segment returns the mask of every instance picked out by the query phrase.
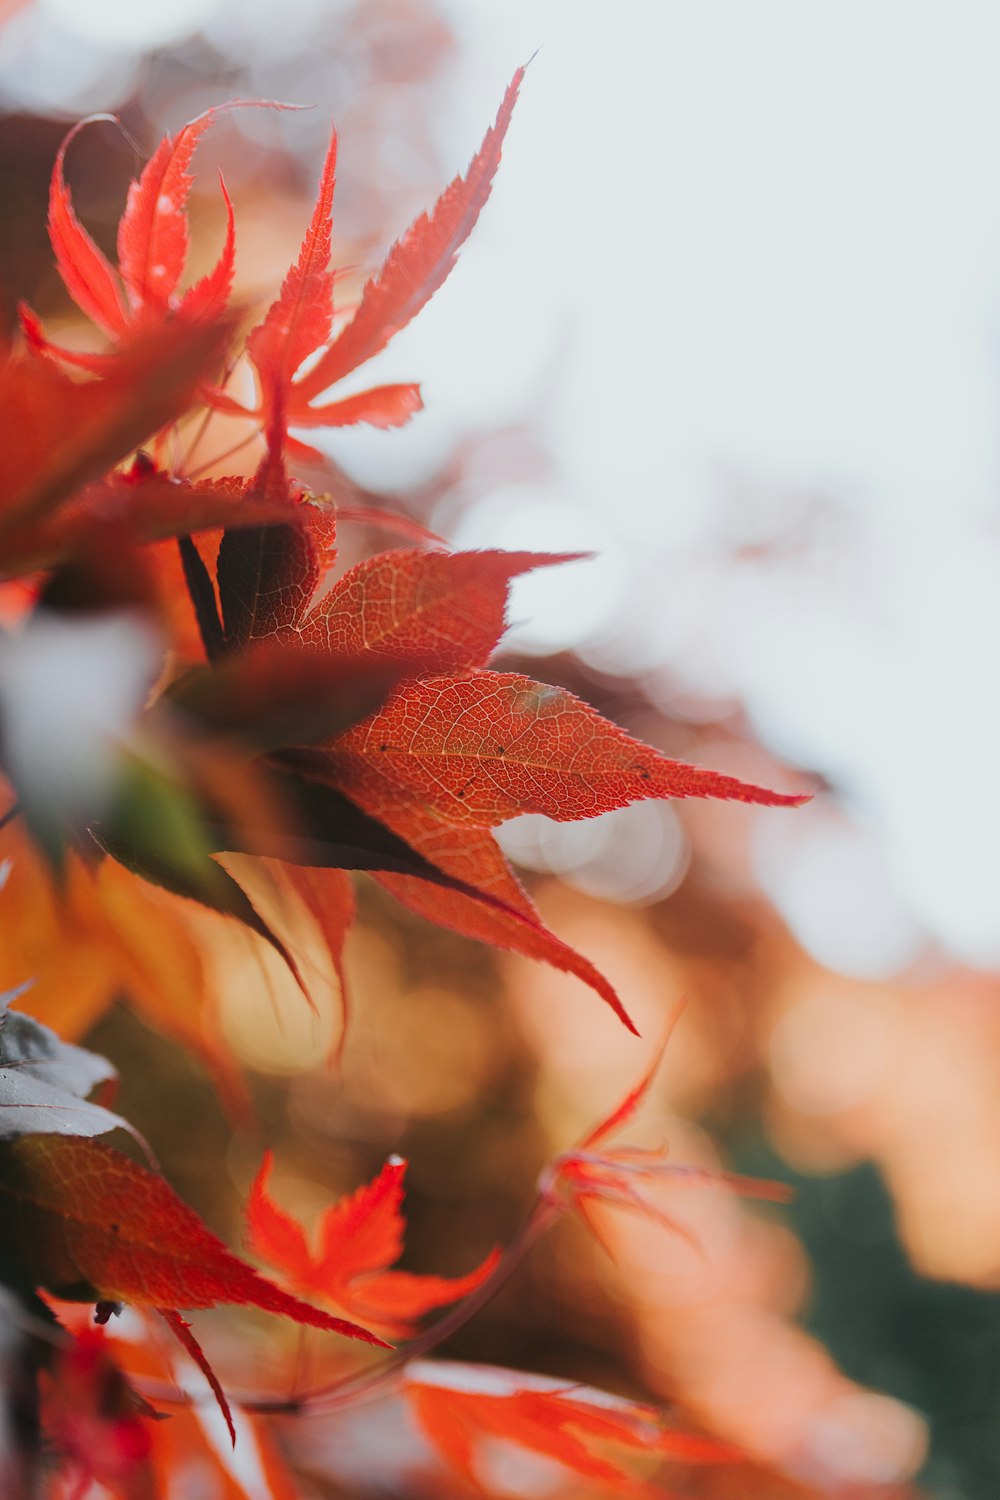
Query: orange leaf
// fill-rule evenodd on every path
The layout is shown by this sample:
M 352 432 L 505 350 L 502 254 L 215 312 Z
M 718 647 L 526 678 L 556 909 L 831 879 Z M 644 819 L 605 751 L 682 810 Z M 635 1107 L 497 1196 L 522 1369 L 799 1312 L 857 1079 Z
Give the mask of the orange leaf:
M 44 860 L 29 846 L 19 821 L 5 829 L 0 849 L 12 867 L 2 895 L 6 937 L 0 955 L 0 989 L 9 988 L 29 973 L 36 976 L 30 999 L 31 1013 L 68 1039 L 79 1036 L 118 1000 L 124 1000 L 150 1025 L 201 1057 L 214 1076 L 227 1108 L 235 1116 L 246 1115 L 247 1095 L 238 1070 L 219 1034 L 214 999 L 207 984 L 202 958 L 188 919 L 189 903 L 133 876 L 111 859 L 92 871 L 71 853 L 59 884 L 54 882 Z
M 447 1463 L 479 1490 L 487 1486 L 481 1466 L 483 1451 L 501 1440 L 554 1460 L 581 1477 L 620 1485 L 635 1478 L 635 1459 L 666 1459 L 683 1463 L 726 1463 L 740 1460 L 740 1450 L 708 1438 L 671 1430 L 657 1411 L 589 1388 L 495 1367 L 438 1362 L 415 1362 L 408 1367 L 405 1390 L 421 1429 Z
M 320 1219 L 318 1248 L 314 1253 L 300 1225 L 274 1202 L 267 1190 L 273 1157 L 267 1153 L 247 1202 L 248 1242 L 256 1254 L 282 1271 L 291 1286 L 348 1311 L 365 1308 L 367 1320 L 399 1337 L 409 1336 L 414 1321 L 431 1309 L 454 1302 L 480 1286 L 494 1270 L 499 1257 L 495 1251 L 468 1276 L 453 1279 L 384 1270 L 402 1254 L 405 1223 L 401 1211 L 406 1161 L 391 1156 L 377 1178 L 331 1206 Z
M 313 1307 L 277 1287 L 232 1254 L 160 1176 L 102 1143 L 69 1137 L 25 1137 L 3 1150 L 0 1194 L 7 1202 L 4 1233 L 38 1284 L 57 1294 L 128 1302 L 156 1308 L 208 1308 L 220 1303 L 250 1305 L 371 1343 L 382 1342 L 366 1330 Z

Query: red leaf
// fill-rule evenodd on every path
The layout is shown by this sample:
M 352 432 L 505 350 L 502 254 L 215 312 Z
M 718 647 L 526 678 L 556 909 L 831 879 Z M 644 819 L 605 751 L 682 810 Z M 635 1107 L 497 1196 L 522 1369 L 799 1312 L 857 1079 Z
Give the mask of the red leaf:
M 294 519 L 280 525 L 227 530 L 220 547 L 217 578 L 227 644 L 231 647 L 246 647 L 252 640 L 264 639 L 293 628 L 308 607 L 319 578 L 319 567 L 307 530 Z
M 547 1378 L 493 1367 L 436 1362 L 415 1362 L 408 1367 L 405 1389 L 421 1428 L 447 1463 L 480 1491 L 485 1485 L 480 1463 L 484 1450 L 502 1440 L 554 1460 L 583 1478 L 612 1483 L 636 1482 L 632 1459 L 655 1456 L 682 1463 L 729 1463 L 744 1457 L 738 1449 L 706 1437 L 671 1430 L 657 1411 L 580 1385 L 569 1386 Z
M 207 368 L 221 353 L 226 329 L 180 322 L 129 341 L 102 379 L 75 381 L 48 360 L 0 349 L 0 402 L 4 411 L 6 438 L 0 449 L 0 530 L 31 519 L 69 496 L 76 487 L 101 475 L 151 435 L 185 411 Z
M 236 1432 L 231 1409 L 223 1388 L 189 1325 L 175 1309 L 159 1308 L 159 1314 L 188 1355 L 205 1376 L 225 1421 L 234 1449 L 236 1444 Z
M 196 667 L 172 683 L 161 702 L 161 708 L 182 710 L 190 726 L 213 736 L 222 736 L 259 751 L 271 751 L 325 741 L 372 713 L 404 677 L 412 675 L 412 664 L 387 656 L 374 661 L 333 655 L 300 644 L 294 636 L 288 640 L 265 639 L 252 642 L 246 650 L 226 653 L 210 667 Z
M 188 170 L 195 148 L 208 125 L 225 106 L 209 110 L 184 126 L 175 136 L 163 138 L 138 180 L 130 183 L 125 210 L 119 225 L 117 245 L 119 267 L 133 310 L 165 314 L 170 307 L 186 262 L 189 245 L 187 206 L 193 180 Z
M 220 316 L 226 308 L 231 291 L 235 265 L 235 225 L 233 204 L 220 173 L 220 186 L 226 206 L 227 218 L 227 229 L 223 249 L 214 268 L 184 294 L 179 305 L 179 312 L 193 321 L 200 320 L 211 320 Z
M 256 414 L 269 429 L 278 417 L 281 425 L 339 427 L 363 423 L 386 429 L 401 426 L 422 406 L 419 387 L 412 384 L 389 385 L 368 390 L 319 407 L 310 407 L 292 378 L 303 362 L 329 339 L 333 316 L 334 273 L 329 269 L 337 141 L 334 132 L 323 170 L 313 215 L 297 261 L 286 277 L 279 295 L 260 324 L 248 334 L 247 350 L 261 381 L 261 404 Z M 233 409 L 223 392 L 212 396 L 220 410 Z
M 670 1019 L 666 1032 L 656 1050 L 649 1066 L 640 1080 L 625 1096 L 609 1115 L 590 1131 L 580 1143 L 580 1149 L 591 1151 L 622 1126 L 630 1121 L 646 1098 L 665 1055 L 670 1040 L 681 1013 L 682 1005 L 678 1005 Z
M 143 1415 L 143 1404 L 117 1365 L 103 1330 L 88 1326 L 74 1336 L 68 1346 L 60 1350 L 43 1390 L 43 1424 L 50 1442 L 78 1481 L 71 1494 L 88 1494 L 91 1482 L 102 1485 L 122 1500 L 153 1500 L 156 1490 L 150 1459 L 152 1432 Z
M 267 1189 L 273 1162 L 273 1153 L 268 1150 L 248 1196 L 246 1206 L 247 1244 L 253 1253 L 280 1270 L 290 1285 L 303 1286 L 308 1284 L 313 1273 L 314 1259 L 305 1231 L 299 1223 L 273 1200 Z
M 379 874 L 375 877 L 397 900 L 420 916 L 469 938 L 551 964 L 561 971 L 572 973 L 606 1001 L 630 1031 L 637 1031 L 611 983 L 585 958 L 548 931 L 490 832 L 464 827 L 460 831 L 417 804 L 404 804 L 389 793 L 380 803 L 368 796 L 365 807 L 447 874 L 503 902 L 509 911 L 479 901 L 460 892 L 431 886 L 419 878 L 394 874 Z
M 254 639 L 275 635 L 295 625 L 307 613 L 327 559 L 323 545 L 328 542 L 332 550 L 334 531 L 327 536 L 319 508 L 301 503 L 299 490 L 288 481 L 281 449 L 281 392 L 270 421 L 266 454 L 246 489 L 249 496 L 286 506 L 288 520 L 282 525 L 239 529 L 224 533 L 217 558 L 217 584 L 227 645 L 244 646 Z
M 262 323 L 247 336 L 247 351 L 261 378 L 265 419 L 271 410 L 275 391 L 288 392 L 294 374 L 303 361 L 329 339 L 333 313 L 333 273 L 328 269 L 331 252 L 331 219 L 336 169 L 337 137 L 334 131 L 322 172 L 319 190 L 312 218 L 295 265 L 288 272 L 278 298 L 269 309 Z
M 494 1270 L 500 1255 L 495 1251 L 468 1276 L 453 1279 L 384 1270 L 402 1254 L 405 1223 L 401 1211 L 406 1161 L 392 1156 L 376 1179 L 331 1206 L 320 1219 L 318 1250 L 312 1251 L 300 1225 L 274 1202 L 267 1189 L 273 1158 L 267 1153 L 247 1203 L 248 1243 L 255 1253 L 284 1272 L 287 1281 L 298 1290 L 349 1311 L 364 1306 L 368 1320 L 402 1338 L 409 1335 L 412 1323 L 426 1312 L 464 1297 L 483 1283 Z
M 34 352 L 55 359 L 61 364 L 88 371 L 93 374 L 106 374 L 114 368 L 115 353 L 94 353 L 64 349 L 54 344 L 45 336 L 41 321 L 28 304 L 22 301 L 18 305 L 18 315 L 21 328 L 28 346 Z
M 64 154 L 82 124 L 70 131 L 57 154 L 50 187 L 49 233 L 60 274 L 74 302 L 112 339 L 119 342 L 129 328 L 157 326 L 174 310 L 192 321 L 216 320 L 223 313 L 231 290 L 235 251 L 235 230 L 232 204 L 223 181 L 221 187 L 228 217 L 224 247 L 215 268 L 179 298 L 177 291 L 189 248 L 187 205 L 193 180 L 187 168 L 206 128 L 221 112 L 242 105 L 287 108 L 267 101 L 235 101 L 214 107 L 162 140 L 138 180 L 131 182 L 117 236 L 118 266 L 117 274 L 75 216 L 64 176 Z M 30 309 L 21 315 L 31 342 L 67 363 L 98 370 L 106 356 L 82 355 L 49 344 Z
M 54 512 L 10 531 L 4 541 L 0 572 L 12 576 L 52 566 L 85 547 L 100 550 L 113 539 L 117 545 L 145 544 L 225 526 L 230 528 L 280 522 L 288 516 L 288 506 L 248 494 L 242 480 L 221 480 L 187 483 L 156 474 L 135 484 L 115 474 L 79 489 Z
M 58 1295 L 96 1297 L 156 1308 L 208 1308 L 220 1303 L 250 1305 L 371 1343 L 382 1342 L 357 1325 L 318 1310 L 274 1285 L 231 1253 L 159 1176 L 104 1144 L 70 1137 L 25 1137 L 3 1149 L 0 1194 L 6 1200 L 5 1235 L 39 1284 Z
M 321 601 L 301 628 L 302 639 L 340 654 L 384 653 L 421 660 L 423 671 L 442 672 L 485 664 L 505 629 L 508 588 L 511 578 L 533 569 L 575 559 L 576 554 L 552 555 L 498 551 L 451 553 L 398 549 L 369 558 L 350 569 Z
M 346 792 L 366 806 L 369 789 L 397 788 L 405 801 L 423 801 L 448 823 L 489 827 L 527 811 L 566 821 L 590 817 L 645 798 L 714 797 L 778 806 L 799 806 L 808 796 L 773 792 L 706 769 L 676 761 L 633 738 L 569 692 L 514 673 L 471 672 L 461 676 L 435 676 L 404 684 L 375 715 L 338 738 L 331 747 L 331 773 Z
M 64 162 L 67 147 L 88 121 L 76 125 L 65 138 L 56 156 L 50 187 L 48 226 L 50 239 L 62 280 L 77 306 L 111 337 L 117 337 L 125 331 L 129 318 L 115 272 L 76 216 L 64 178 Z
M 293 405 L 290 418 L 291 425 L 302 427 L 344 427 L 363 423 L 386 431 L 405 425 L 414 414 L 424 408 L 419 385 L 413 384 L 393 384 L 369 389 L 320 407 Z
M 284 876 L 296 891 L 317 924 L 333 964 L 339 984 L 342 1027 L 333 1057 L 339 1061 L 346 1041 L 352 1007 L 344 958 L 344 944 L 357 910 L 351 877 L 344 870 L 312 868 L 287 864 L 283 868 Z
M 456 177 L 428 213 L 421 215 L 391 249 L 381 269 L 368 281 L 354 316 L 329 349 L 297 385 L 296 411 L 380 351 L 399 330 L 406 326 L 447 278 L 455 262 L 457 252 L 468 236 L 488 198 L 501 155 L 501 149 L 524 74 L 523 67 L 515 73 L 499 111 L 465 177 Z
M 475 671 L 459 676 L 424 677 L 404 684 L 377 713 L 336 739 L 324 754 L 312 753 L 310 769 L 340 787 L 367 812 L 398 833 L 440 869 L 504 903 L 507 910 L 487 909 L 462 892 L 428 892 L 418 880 L 389 874 L 378 879 L 411 909 L 466 935 L 548 961 L 588 982 L 634 1030 L 612 986 L 584 959 L 547 932 L 486 829 L 521 812 L 537 812 L 562 820 L 595 815 L 646 797 L 712 796 L 791 806 L 805 798 L 775 793 L 672 759 L 634 739 L 569 693 L 515 674 Z
M 682 1008 L 678 1006 L 645 1074 L 614 1110 L 585 1136 L 578 1147 L 561 1155 L 547 1168 L 539 1184 L 540 1195 L 555 1205 L 573 1205 L 602 1245 L 612 1254 L 589 1210 L 596 1200 L 635 1210 L 658 1221 L 668 1231 L 682 1235 L 696 1250 L 700 1247 L 688 1229 L 644 1195 L 643 1188 L 666 1180 L 676 1185 L 723 1186 L 741 1195 L 776 1202 L 788 1202 L 791 1193 L 787 1185 L 669 1161 L 665 1147 L 655 1150 L 631 1147 L 615 1147 L 605 1144 L 610 1136 L 632 1119 L 646 1097 L 660 1065 Z

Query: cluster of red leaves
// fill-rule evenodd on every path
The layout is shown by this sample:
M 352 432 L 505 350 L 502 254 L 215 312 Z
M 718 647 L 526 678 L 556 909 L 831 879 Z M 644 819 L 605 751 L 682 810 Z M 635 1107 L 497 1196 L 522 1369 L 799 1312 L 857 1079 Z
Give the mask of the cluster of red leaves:
M 0 382 L 11 434 L 0 455 L 0 573 L 36 604 L 21 628 L 22 643 L 46 622 L 102 617 L 126 609 L 161 633 L 163 665 L 111 756 L 113 794 L 69 808 L 55 826 L 47 787 L 4 729 L 0 751 L 15 803 L 59 873 L 46 932 L 35 897 L 22 925 L 73 970 L 73 935 L 99 933 L 100 978 L 86 1018 L 122 986 L 146 998 L 171 982 L 129 929 L 144 890 L 161 949 L 185 925 L 168 903 L 195 901 L 265 939 L 300 978 L 294 951 L 237 859 L 252 855 L 255 872 L 311 916 L 337 968 L 353 908 L 348 871 L 366 870 L 412 911 L 469 937 L 546 961 L 583 979 L 632 1027 L 609 981 L 547 929 L 492 836 L 497 824 L 524 812 L 584 819 L 644 798 L 707 796 L 786 806 L 803 800 L 666 758 L 564 690 L 488 666 L 504 630 L 510 581 L 565 557 L 400 548 L 359 562 L 329 586 L 336 555 L 336 508 L 288 473 L 307 448 L 294 431 L 364 422 L 383 428 L 403 424 L 422 404 L 415 384 L 384 385 L 330 401 L 323 394 L 384 348 L 443 283 L 488 197 L 521 82 L 518 71 L 472 165 L 396 243 L 346 319 L 337 307 L 330 257 L 337 138 L 330 145 L 310 226 L 277 298 L 244 340 L 257 398 L 249 407 L 230 393 L 237 316 L 227 311 L 234 269 L 235 216 L 226 190 L 227 234 L 215 269 L 183 291 L 191 158 L 216 109 L 163 142 L 130 190 L 119 232 L 116 272 L 76 218 L 63 170 L 69 135 L 52 172 L 49 224 L 57 265 L 70 296 L 110 341 L 101 353 L 70 352 L 50 342 L 33 311 L 21 309 L 25 346 L 5 350 Z M 457 1281 L 389 1269 L 402 1251 L 402 1161 L 326 1212 L 316 1247 L 268 1194 L 268 1160 L 250 1193 L 249 1245 L 282 1276 L 287 1291 L 230 1253 L 153 1170 L 94 1138 L 122 1122 L 86 1097 L 101 1070 L 72 1059 L 39 1031 L 10 1034 L 0 1101 L 0 1183 L 14 1287 L 156 1310 L 208 1378 L 235 1438 L 233 1413 L 178 1308 L 247 1304 L 372 1343 L 409 1336 L 425 1312 L 482 1292 L 501 1271 L 496 1254 Z M 645 1409 L 511 1375 L 484 1381 L 422 1366 L 408 1378 L 413 1407 L 430 1439 L 461 1473 L 477 1482 L 476 1445 L 498 1432 L 593 1479 L 619 1480 L 626 1470 L 591 1445 L 690 1458 L 721 1456 L 713 1446 L 669 1432 Z M 149 1428 L 97 1336 L 86 1336 L 52 1366 L 48 1412 L 70 1468 L 124 1495 L 152 1495 L 157 1426 Z M 595 1195 L 636 1205 L 629 1177 L 659 1170 L 651 1160 L 603 1150 L 603 1133 L 558 1165 L 558 1188 L 581 1205 Z M 263 452 L 253 475 L 198 482 L 191 461 L 215 412 L 244 419 Z M 34 857 L 18 843 L 9 896 Z M 61 1420 L 83 1381 L 89 1393 L 76 1422 Z M 191 1042 L 198 1028 L 176 1020 L 173 1028 Z

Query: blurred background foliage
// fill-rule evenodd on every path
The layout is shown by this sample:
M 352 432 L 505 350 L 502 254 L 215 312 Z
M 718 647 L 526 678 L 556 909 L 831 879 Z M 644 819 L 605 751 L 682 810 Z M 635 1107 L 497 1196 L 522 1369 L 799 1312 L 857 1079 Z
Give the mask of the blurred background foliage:
M 601 1116 L 638 1076 L 679 997 L 688 1003 L 640 1131 L 648 1144 L 666 1137 L 674 1159 L 775 1177 L 796 1188 L 790 1208 L 758 1210 L 713 1189 L 673 1186 L 661 1200 L 697 1237 L 702 1253 L 647 1221 L 619 1214 L 602 1222 L 615 1262 L 574 1226 L 564 1225 L 447 1352 L 667 1401 L 790 1478 L 689 1474 L 678 1487 L 698 1496 L 785 1495 L 842 1481 L 860 1495 L 913 1480 L 938 1500 L 988 1500 L 999 1487 L 1000 1135 L 997 886 L 992 887 L 993 947 L 951 941 L 901 888 L 874 804 L 837 747 L 809 764 L 817 800 L 795 816 L 724 805 L 637 806 L 578 826 L 521 818 L 503 836 L 552 928 L 610 975 L 646 1038 L 629 1038 L 575 980 L 432 931 L 361 881 L 362 918 L 348 945 L 353 1018 L 341 1067 L 325 1062 L 342 1022 L 339 997 L 328 985 L 317 1020 L 250 934 L 205 926 L 215 957 L 223 1041 L 252 1079 L 253 1114 L 234 1132 L 201 1065 L 119 1008 L 87 1037 L 122 1069 L 121 1108 L 150 1138 L 174 1186 L 235 1243 L 242 1198 L 266 1144 L 277 1148 L 276 1193 L 304 1217 L 374 1174 L 390 1151 L 410 1157 L 408 1268 L 458 1274 L 514 1232 L 541 1165 Z M 44 315 L 57 342 L 91 337 L 73 323 L 46 244 L 47 175 L 68 122 L 89 111 L 118 115 L 75 140 L 67 168 L 79 214 L 109 253 L 127 182 L 162 133 L 227 97 L 277 98 L 318 107 L 291 113 L 245 110 L 222 117 L 199 150 L 194 265 L 210 264 L 221 230 L 216 174 L 221 165 L 237 207 L 239 292 L 248 307 L 270 293 L 297 249 L 332 115 L 342 136 L 334 246 L 348 298 L 384 246 L 466 161 L 519 55 L 487 55 L 497 36 L 494 7 L 418 0 L 174 0 L 170 3 L 7 4 L 0 39 L 0 312 L 10 328 L 22 296 Z M 673 493 L 673 507 L 702 506 L 702 521 L 644 559 L 640 509 L 631 536 L 612 536 L 608 519 L 571 508 L 563 451 L 575 440 L 550 393 L 574 356 L 528 323 L 522 341 L 535 379 L 519 404 L 491 408 L 491 279 L 505 272 L 484 220 L 485 247 L 445 294 L 452 311 L 392 352 L 392 378 L 421 378 L 442 339 L 474 406 L 448 417 L 448 389 L 427 388 L 429 434 L 337 435 L 312 483 L 352 506 L 389 506 L 463 543 L 571 547 L 610 540 L 604 563 L 562 593 L 548 574 L 518 595 L 516 620 L 543 622 L 515 635 L 502 663 L 569 687 L 666 752 L 772 785 L 793 784 L 780 756 L 809 742 L 745 703 L 742 683 L 718 668 L 726 644 L 745 629 L 762 651 L 770 630 L 795 631 L 821 596 L 832 628 L 851 634 L 878 591 L 877 557 L 835 484 L 769 482 L 721 463 L 712 495 Z M 286 1440 L 315 1494 L 445 1494 L 389 1407 L 340 1420 L 289 1424 Z M 530 124 L 516 124 L 489 219 L 510 211 L 508 179 L 532 150 Z M 635 244 L 593 290 L 593 315 L 648 258 L 650 247 Z M 343 527 L 344 562 L 391 540 L 374 524 Z M 544 54 L 526 85 L 535 112 L 549 110 Z M 796 682 L 807 705 L 823 693 L 806 664 Z M 757 679 L 790 666 L 788 650 L 754 666 Z M 657 274 L 670 280 L 670 245 L 656 246 Z M 660 482 L 649 478 L 647 505 L 662 506 Z M 292 1351 L 273 1346 L 274 1379 Z M 559 616 L 587 625 L 562 639 Z

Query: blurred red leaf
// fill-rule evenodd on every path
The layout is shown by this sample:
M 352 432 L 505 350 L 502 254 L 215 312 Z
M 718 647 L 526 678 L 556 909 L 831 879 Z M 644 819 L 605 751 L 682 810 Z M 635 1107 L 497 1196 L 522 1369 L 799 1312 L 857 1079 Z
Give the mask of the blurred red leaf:
M 421 1429 L 447 1463 L 478 1490 L 490 1489 L 483 1461 L 486 1451 L 498 1439 L 554 1460 L 581 1477 L 616 1485 L 635 1484 L 637 1460 L 665 1460 L 680 1463 L 731 1463 L 743 1457 L 734 1447 L 702 1436 L 675 1431 L 666 1425 L 662 1415 L 653 1409 L 584 1387 L 494 1367 L 437 1362 L 415 1362 L 408 1367 L 405 1390 Z
M 82 1496 L 92 1483 L 103 1485 L 121 1500 L 155 1500 L 157 1489 L 151 1464 L 152 1430 L 144 1418 L 150 1411 L 137 1396 L 116 1362 L 115 1355 L 101 1328 L 85 1327 L 58 1353 L 44 1386 L 43 1427 L 69 1476 L 75 1481 L 74 1494 Z
M 611 1253 L 589 1208 L 598 1201 L 636 1210 L 658 1221 L 665 1229 L 681 1235 L 697 1248 L 697 1243 L 687 1229 L 648 1197 L 643 1189 L 668 1180 L 672 1185 L 722 1186 L 742 1196 L 774 1202 L 788 1202 L 792 1195 L 786 1184 L 669 1161 L 666 1148 L 613 1147 L 606 1144 L 609 1137 L 631 1120 L 647 1096 L 680 1013 L 679 1007 L 645 1074 L 612 1112 L 586 1135 L 579 1146 L 555 1158 L 539 1180 L 541 1198 L 560 1207 L 570 1205 L 577 1209 L 599 1242 Z
M 225 526 L 235 528 L 274 523 L 287 519 L 287 507 L 273 500 L 248 494 L 243 480 L 225 479 L 193 483 L 155 474 L 137 483 L 113 473 L 78 490 L 54 512 L 13 529 L 4 540 L 0 568 L 10 576 L 53 566 L 85 547 L 97 550 L 110 545 L 146 544 Z
M 69 498 L 76 487 L 96 478 L 127 456 L 145 439 L 186 411 L 208 366 L 220 355 L 228 331 L 223 327 L 179 322 L 129 340 L 101 378 L 76 381 L 43 357 L 0 349 L 0 400 L 4 407 L 6 439 L 0 450 L 0 532 L 25 523 Z M 0 566 L 6 566 L 4 545 L 0 542 Z

